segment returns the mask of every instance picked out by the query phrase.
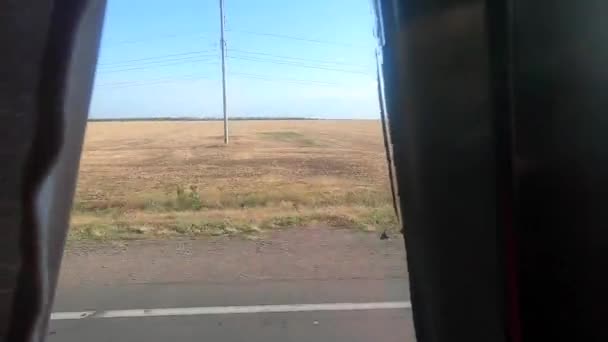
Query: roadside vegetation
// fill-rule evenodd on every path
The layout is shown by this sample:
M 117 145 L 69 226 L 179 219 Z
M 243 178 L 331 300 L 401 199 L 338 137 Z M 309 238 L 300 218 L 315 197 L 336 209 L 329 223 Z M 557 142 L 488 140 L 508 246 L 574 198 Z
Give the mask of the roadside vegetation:
M 354 229 L 371 232 L 397 229 L 397 221 L 393 210 L 379 123 L 375 121 L 241 121 L 233 123 L 231 145 L 221 145 L 220 122 L 169 122 L 89 122 L 69 237 L 70 241 L 163 238 L 200 238 L 210 236 L 236 236 L 255 239 L 272 230 L 301 228 L 311 226 Z

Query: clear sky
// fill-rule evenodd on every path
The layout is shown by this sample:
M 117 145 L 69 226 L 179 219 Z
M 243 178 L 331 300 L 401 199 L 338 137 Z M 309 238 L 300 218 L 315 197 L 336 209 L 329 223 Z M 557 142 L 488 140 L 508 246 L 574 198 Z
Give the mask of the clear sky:
M 375 77 L 375 40 L 373 32 L 374 20 L 370 0 L 225 0 L 228 88 L 228 113 L 232 116 L 287 116 L 333 118 L 379 118 Z M 206 117 L 221 117 L 221 77 L 219 43 L 219 0 L 109 0 L 105 22 L 90 114 L 92 118 L 189 116 Z

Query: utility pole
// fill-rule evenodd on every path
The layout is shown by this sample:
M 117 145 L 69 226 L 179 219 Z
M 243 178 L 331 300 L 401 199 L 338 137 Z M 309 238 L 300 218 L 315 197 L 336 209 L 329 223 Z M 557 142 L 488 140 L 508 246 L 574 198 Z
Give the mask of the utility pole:
M 219 0 L 220 10 L 220 23 L 221 29 L 220 38 L 221 58 L 222 80 L 222 88 L 223 106 L 224 128 L 224 143 L 228 144 L 229 140 L 228 135 L 228 125 L 227 108 L 226 85 L 225 57 L 226 51 L 226 45 L 224 37 L 224 0 Z

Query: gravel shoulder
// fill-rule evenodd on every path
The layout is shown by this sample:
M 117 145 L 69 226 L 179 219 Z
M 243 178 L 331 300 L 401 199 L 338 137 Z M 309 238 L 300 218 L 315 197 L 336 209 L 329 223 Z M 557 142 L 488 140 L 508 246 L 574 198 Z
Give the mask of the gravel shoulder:
M 258 240 L 224 237 L 195 240 L 175 240 L 135 241 L 104 243 L 71 243 L 66 247 L 58 287 L 63 290 L 80 287 L 158 283 L 229 283 L 269 280 L 361 279 L 406 278 L 407 274 L 403 236 L 395 234 L 388 240 L 381 240 L 377 234 L 344 229 L 335 229 L 324 227 L 308 227 L 273 232 Z

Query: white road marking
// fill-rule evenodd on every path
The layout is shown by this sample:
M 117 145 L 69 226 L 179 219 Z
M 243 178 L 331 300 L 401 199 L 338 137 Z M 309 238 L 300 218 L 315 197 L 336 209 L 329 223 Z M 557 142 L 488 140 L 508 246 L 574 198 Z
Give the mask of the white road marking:
M 94 311 L 83 311 L 79 312 L 62 312 L 52 313 L 51 315 L 51 319 L 54 320 L 69 320 L 80 319 L 88 317 L 94 314 L 96 312 Z
M 333 303 L 311 304 L 269 305 L 239 306 L 203 307 L 141 309 L 93 311 L 67 312 L 57 312 L 51 314 L 51 320 L 72 320 L 88 318 L 94 319 L 99 318 L 122 318 L 145 317 L 172 316 L 213 315 L 236 314 L 299 312 L 322 311 L 345 311 L 368 310 L 397 309 L 410 309 L 412 304 L 408 301 L 400 302 L 380 302 L 358 303 Z

